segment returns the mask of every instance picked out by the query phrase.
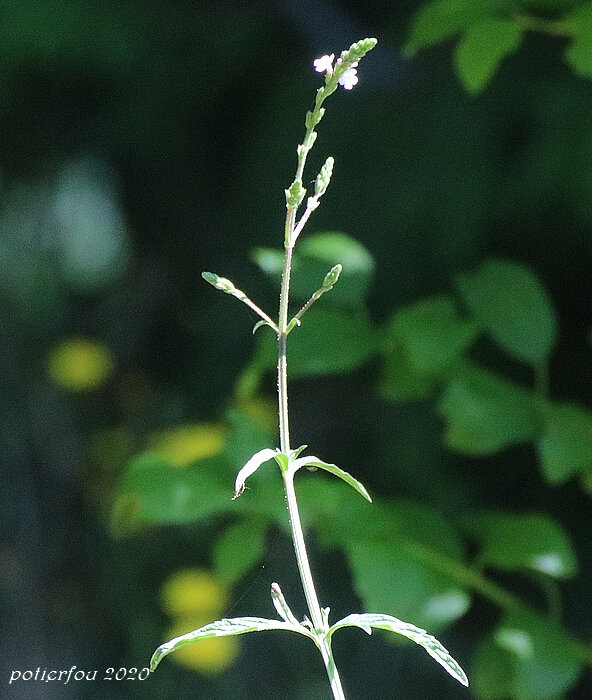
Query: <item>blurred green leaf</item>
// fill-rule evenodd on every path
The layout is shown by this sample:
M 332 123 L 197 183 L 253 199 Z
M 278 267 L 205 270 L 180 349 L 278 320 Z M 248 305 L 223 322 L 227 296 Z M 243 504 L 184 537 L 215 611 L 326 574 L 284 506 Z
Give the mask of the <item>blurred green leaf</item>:
M 518 49 L 522 36 L 522 32 L 518 25 L 511 19 L 504 19 L 490 16 L 482 18 L 476 23 L 468 27 L 456 49 L 455 56 L 455 65 L 460 79 L 467 90 L 474 93 L 481 91 L 491 79 L 502 60 Z
M 149 453 L 145 453 L 138 456 L 130 463 L 123 475 L 113 509 L 114 527 L 118 532 L 132 531 L 143 524 L 157 524 L 184 523 L 197 520 L 232 508 L 232 476 L 225 485 L 221 479 L 222 474 L 228 474 L 228 468 L 220 470 L 222 459 L 214 457 L 201 460 L 193 466 L 185 468 L 174 467 L 163 459 Z
M 234 524 L 227 528 L 216 543 L 213 553 L 213 559 L 214 567 L 222 582 L 230 586 L 236 583 L 254 566 L 262 559 L 265 551 L 265 536 L 268 526 L 265 522 L 251 518 Z
M 426 376 L 442 376 L 449 367 L 454 363 L 473 341 L 478 331 L 476 323 L 463 320 L 458 314 L 450 297 L 438 296 L 418 302 L 396 312 L 387 329 L 386 346 L 401 344 L 411 366 L 415 373 Z
M 306 523 L 316 524 L 320 541 L 329 546 L 339 546 L 346 552 L 352 570 L 355 589 L 361 597 L 367 610 L 378 610 L 401 617 L 427 629 L 436 630 L 461 617 L 469 607 L 470 599 L 466 592 L 440 570 L 441 560 L 459 562 L 463 559 L 462 547 L 456 534 L 447 521 L 431 508 L 405 501 L 388 502 L 376 501 L 371 506 L 346 499 L 337 490 L 330 496 L 325 482 L 319 483 L 315 474 L 298 488 Z
M 451 623 L 464 615 L 470 604 L 470 597 L 455 584 L 417 558 L 403 546 L 398 546 L 397 540 L 389 542 L 353 541 L 346 543 L 345 547 L 353 574 L 355 589 L 362 599 L 367 610 L 382 610 L 412 620 L 414 624 L 436 630 Z
M 574 35 L 570 43 L 565 52 L 565 58 L 576 74 L 586 78 L 592 78 L 592 7 L 588 2 L 565 17 L 564 21 L 570 28 Z
M 395 401 L 406 401 L 424 398 L 432 394 L 439 383 L 439 377 L 426 375 L 419 372 L 415 366 L 411 364 L 410 359 L 401 342 L 397 343 L 391 343 L 384 359 L 379 387 L 382 396 L 388 400 Z
M 373 356 L 377 348 L 377 336 L 374 328 L 366 317 L 348 314 L 336 310 L 321 307 L 310 309 L 302 319 L 302 325 L 294 330 L 289 337 L 288 352 L 288 375 L 293 378 L 337 373 L 349 371 L 363 364 Z M 275 338 L 270 334 L 260 335 L 259 344 L 254 364 L 263 371 L 276 367 L 277 353 Z
M 575 473 L 580 471 L 592 472 L 592 414 L 574 405 L 563 404 L 549 407 L 549 412 L 546 418 L 544 433 L 537 443 L 538 453 L 544 475 L 548 482 L 552 484 L 562 483 Z
M 514 656 L 507 650 L 496 644 L 492 638 L 488 638 L 478 646 L 475 654 L 471 676 L 471 683 L 477 697 L 481 700 L 506 700 L 513 697 L 515 666 Z
M 536 401 L 530 393 L 514 385 L 508 380 L 498 377 L 489 371 L 467 364 L 459 368 L 445 389 L 439 408 L 447 423 L 445 438 L 450 448 L 472 455 L 484 455 L 493 453 L 510 445 L 528 441 L 536 437 L 540 429 L 540 420 Z
M 485 261 L 476 272 L 460 275 L 456 279 L 456 286 L 474 319 L 511 355 L 519 360 L 536 366 L 547 362 L 555 344 L 557 333 L 557 324 L 553 307 L 546 291 L 538 279 L 529 268 L 517 263 L 502 260 Z
M 412 55 L 421 49 L 444 41 L 454 36 L 471 25 L 477 20 L 494 12 L 496 7 L 500 3 L 495 0 L 433 0 L 422 5 L 415 16 L 413 21 L 405 48 L 406 55 Z
M 550 700 L 560 696 L 571 688 L 578 678 L 581 668 L 575 643 L 553 621 L 526 610 L 507 614 L 495 632 L 496 643 L 513 654 L 515 661 L 514 690 L 512 697 L 521 700 Z
M 225 442 L 223 455 L 225 460 L 237 470 L 255 453 L 273 444 L 273 437 L 267 428 L 244 411 L 236 408 L 232 408 L 226 412 L 226 417 L 231 426 L 231 430 Z
M 479 513 L 474 516 L 474 531 L 481 544 L 478 560 L 481 565 L 507 570 L 519 570 L 530 569 L 557 578 L 572 578 L 577 572 L 577 558 L 567 534 L 559 524 L 549 517 L 538 513 L 516 514 L 494 513 Z
M 322 232 L 300 238 L 294 254 L 292 264 L 291 297 L 304 303 L 322 283 L 327 272 L 336 264 L 341 264 L 343 268 L 338 282 L 327 297 L 323 299 L 323 304 L 358 309 L 362 307 L 367 296 L 374 274 L 374 262 L 372 256 L 362 244 L 342 232 Z M 284 252 L 279 250 L 258 248 L 253 251 L 252 258 L 263 271 L 279 283 L 283 266 Z

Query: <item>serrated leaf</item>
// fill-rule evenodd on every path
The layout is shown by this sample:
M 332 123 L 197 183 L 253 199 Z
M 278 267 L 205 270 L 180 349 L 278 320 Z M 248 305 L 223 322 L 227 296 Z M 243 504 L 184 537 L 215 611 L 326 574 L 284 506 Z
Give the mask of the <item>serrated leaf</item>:
M 422 5 L 412 21 L 409 37 L 404 49 L 407 55 L 412 55 L 420 49 L 442 42 L 456 35 L 482 17 L 494 12 L 496 3 L 486 0 L 433 0 Z
M 519 570 L 530 569 L 557 578 L 566 578 L 574 576 L 577 572 L 577 559 L 569 538 L 561 526 L 549 517 L 538 513 L 518 514 L 487 513 L 475 515 L 475 528 L 482 547 L 478 557 L 479 564 L 505 570 Z
M 221 581 L 230 586 L 238 581 L 263 558 L 265 547 L 265 535 L 268 527 L 267 523 L 251 518 L 234 524 L 227 528 L 215 544 L 213 552 L 213 561 L 214 567 Z
M 510 19 L 505 19 L 494 17 L 484 17 L 467 29 L 457 47 L 455 54 L 455 65 L 460 79 L 467 91 L 475 93 L 481 91 L 491 79 L 502 60 L 517 50 L 521 42 L 522 32 L 518 24 Z
M 244 617 L 242 618 L 222 619 L 204 626 L 198 629 L 175 638 L 159 646 L 154 653 L 150 661 L 150 668 L 153 672 L 163 658 L 174 651 L 188 644 L 201 640 L 216 637 L 241 635 L 246 633 L 273 630 L 285 630 L 299 633 L 314 640 L 314 636 L 308 629 L 301 625 L 296 625 L 284 621 L 253 617 Z
M 234 491 L 235 491 L 233 499 L 238 498 L 244 491 L 247 478 L 257 471 L 262 464 L 276 457 L 277 451 L 270 448 L 264 448 L 252 456 L 239 471 L 236 477 Z
M 370 633 L 369 627 L 386 630 L 404 636 L 425 649 L 431 657 L 435 659 L 449 674 L 463 685 L 468 687 L 468 680 L 466 674 L 460 666 L 452 657 L 445 647 L 434 637 L 422 629 L 389 615 L 372 613 L 351 614 L 333 625 L 329 631 L 330 635 L 337 629 L 347 626 L 357 626 Z
M 561 484 L 576 472 L 592 472 L 592 414 L 574 405 L 565 405 L 551 406 L 545 421 L 544 433 L 537 442 L 538 453 L 544 475 L 548 482 L 552 484 Z
M 511 653 L 515 661 L 513 697 L 531 700 L 548 700 L 562 695 L 572 687 L 577 679 L 581 669 L 578 652 L 575 644 L 559 626 L 552 621 L 538 614 L 524 610 L 507 614 L 496 630 L 494 636 L 496 643 Z
M 306 466 L 311 466 L 320 468 L 336 476 L 341 479 L 361 494 L 367 500 L 371 503 L 372 500 L 363 484 L 356 479 L 350 474 L 331 463 L 327 463 L 314 456 L 309 456 L 296 459 L 293 463 L 293 468 L 295 471 L 300 468 Z
M 438 408 L 447 421 L 445 437 L 447 444 L 453 449 L 471 455 L 483 455 L 490 454 L 509 446 L 535 439 L 539 432 L 541 421 L 536 400 L 530 393 L 514 385 L 510 381 L 497 376 L 490 372 L 467 364 L 460 369 L 447 385 Z
M 547 362 L 556 342 L 557 324 L 553 307 L 546 291 L 538 279 L 530 269 L 518 263 L 501 260 L 488 260 L 475 272 L 457 276 L 456 286 L 475 321 L 479 324 L 511 355 L 517 359 L 535 366 L 541 365 Z

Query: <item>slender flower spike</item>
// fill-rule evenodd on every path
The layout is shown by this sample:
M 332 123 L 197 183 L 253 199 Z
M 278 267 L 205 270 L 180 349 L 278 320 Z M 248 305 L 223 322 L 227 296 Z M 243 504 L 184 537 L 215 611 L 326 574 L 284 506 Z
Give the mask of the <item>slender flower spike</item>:
M 330 55 L 325 55 L 320 58 L 316 59 L 313 63 L 315 70 L 320 73 L 325 72 L 328 74 L 331 74 L 333 70 L 333 61 L 336 55 L 332 54 Z
M 338 79 L 339 84 L 342 85 L 345 90 L 350 90 L 358 83 L 358 79 L 357 72 L 356 68 L 358 64 L 356 61 L 352 66 L 343 73 Z

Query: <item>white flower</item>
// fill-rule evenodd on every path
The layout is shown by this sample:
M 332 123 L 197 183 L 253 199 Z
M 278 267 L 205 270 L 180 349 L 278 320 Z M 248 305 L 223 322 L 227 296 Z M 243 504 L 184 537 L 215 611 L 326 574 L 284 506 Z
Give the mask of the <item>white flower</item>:
M 358 79 L 357 72 L 355 68 L 350 68 L 343 73 L 338 79 L 339 84 L 343 86 L 345 90 L 350 90 L 358 83 Z
M 329 55 L 325 55 L 320 58 L 316 59 L 313 63 L 315 70 L 320 73 L 325 72 L 329 74 L 333 72 L 333 61 L 336 55 L 333 54 Z

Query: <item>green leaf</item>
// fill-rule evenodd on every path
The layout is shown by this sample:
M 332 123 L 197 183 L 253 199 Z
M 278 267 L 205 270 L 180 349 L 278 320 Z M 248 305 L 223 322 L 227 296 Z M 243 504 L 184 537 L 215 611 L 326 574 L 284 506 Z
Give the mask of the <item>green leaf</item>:
M 545 477 L 550 484 L 561 484 L 576 472 L 592 472 L 592 414 L 574 405 L 565 404 L 550 407 L 545 423 L 544 433 L 537 443 L 539 457 Z
M 515 660 L 514 690 L 513 697 L 528 700 L 549 700 L 565 693 L 574 685 L 579 675 L 581 667 L 576 646 L 563 630 L 550 620 L 535 613 L 522 611 L 507 614 L 495 633 L 496 644 L 512 653 Z
M 330 296 L 323 299 L 325 305 L 359 310 L 363 306 L 371 285 L 374 274 L 374 260 L 366 248 L 356 240 L 340 232 L 323 232 L 304 237 L 299 242 L 293 257 L 292 266 L 291 295 L 294 300 L 305 302 L 321 284 L 329 268 L 338 264 L 342 265 L 339 283 L 332 291 Z M 276 282 L 280 280 L 284 259 L 284 252 L 272 249 L 255 249 L 251 255 L 257 265 Z
M 360 501 L 344 503 L 334 497 L 334 503 L 328 502 L 328 495 L 307 493 L 304 482 L 299 492 L 307 514 L 307 522 L 318 522 L 319 537 L 324 544 L 342 547 L 347 554 L 353 576 L 355 589 L 362 599 L 366 608 L 400 616 L 430 630 L 436 630 L 456 620 L 466 612 L 470 603 L 469 597 L 446 572 L 463 562 L 462 546 L 454 530 L 434 509 L 403 501 L 388 504 L 377 500 L 370 510 Z
M 415 554 L 413 546 L 405 542 L 376 542 L 368 540 L 346 543 L 345 547 L 353 574 L 355 589 L 364 602 L 364 607 L 395 612 L 431 629 L 438 629 L 453 622 L 464 615 L 470 604 L 469 596 L 452 581 L 435 569 L 422 557 Z
M 529 268 L 514 262 L 499 260 L 488 260 L 474 273 L 457 276 L 456 286 L 474 319 L 511 355 L 517 359 L 536 366 L 547 362 L 556 341 L 557 325 L 554 311 L 547 293 L 538 279 Z
M 567 16 L 563 18 L 564 23 L 570 28 L 573 34 L 573 38 L 566 50 L 564 55 L 567 62 L 572 68 L 575 73 L 585 78 L 592 78 L 592 8 L 588 3 Z
M 227 467 L 221 459 L 213 457 L 201 460 L 193 466 L 186 468 L 174 467 L 159 457 L 146 453 L 135 458 L 128 466 L 121 481 L 113 511 L 113 516 L 115 520 L 112 524 L 116 531 L 124 533 L 145 524 L 184 523 L 201 519 L 230 508 L 230 489 L 217 480 L 222 475 L 226 475 Z
M 188 644 L 204 639 L 226 636 L 234 636 L 252 632 L 272 630 L 285 630 L 299 633 L 314 640 L 314 635 L 305 627 L 301 625 L 295 625 L 288 622 L 255 617 L 245 617 L 241 618 L 222 619 L 188 633 L 175 638 L 159 646 L 154 653 L 150 662 L 150 668 L 153 672 L 163 658 L 174 651 Z
M 361 494 L 367 501 L 373 502 L 364 485 L 347 472 L 341 469 L 334 464 L 324 462 L 313 456 L 307 456 L 295 460 L 292 464 L 294 471 L 304 466 L 313 466 L 324 470 L 336 476 L 344 481 Z
M 536 401 L 530 393 L 487 371 L 467 364 L 458 370 L 455 377 L 448 383 L 438 408 L 447 421 L 445 438 L 448 446 L 460 452 L 472 455 L 484 455 L 493 453 L 510 445 L 525 442 L 536 438 L 540 428 L 540 419 Z
M 288 373 L 291 378 L 316 376 L 350 371 L 363 364 L 371 358 L 377 349 L 376 335 L 375 330 L 365 316 L 352 315 L 322 307 L 309 309 L 304 317 L 301 325 L 290 333 L 288 347 Z M 260 371 L 272 369 L 276 366 L 277 358 L 276 344 L 270 334 L 260 337 L 255 362 Z
M 477 20 L 494 12 L 497 3 L 491 0 L 433 0 L 422 5 L 416 15 L 411 26 L 408 40 L 404 48 L 405 52 L 409 57 L 421 49 L 444 41 L 454 36 L 471 25 Z
M 227 528 L 215 544 L 213 555 L 213 561 L 214 567 L 221 581 L 231 587 L 239 580 L 262 559 L 265 551 L 265 537 L 268 526 L 265 522 L 251 518 L 234 524 Z
M 404 636 L 424 648 L 449 674 L 463 685 L 468 687 L 468 679 L 463 670 L 439 641 L 422 629 L 389 615 L 372 613 L 351 614 L 334 624 L 330 629 L 328 635 L 332 634 L 337 629 L 348 626 L 354 626 L 361 627 L 366 633 L 371 633 L 371 628 L 383 629 Z
M 231 430 L 225 442 L 224 449 L 224 455 L 227 462 L 237 468 L 244 464 L 252 455 L 269 445 L 275 435 L 263 424 L 261 420 L 257 421 L 243 410 L 232 407 L 225 415 L 230 424 Z
M 567 578 L 575 576 L 577 572 L 577 559 L 568 536 L 561 526 L 549 517 L 538 513 L 520 514 L 487 513 L 475 515 L 475 528 L 482 546 L 478 558 L 479 564 L 505 570 L 517 570 L 530 569 L 557 578 Z
M 388 399 L 398 401 L 423 398 L 431 394 L 477 336 L 478 328 L 475 323 L 462 319 L 458 314 L 451 298 L 443 295 L 421 301 L 397 311 L 387 325 L 383 344 L 385 359 L 380 386 L 381 393 Z
M 478 331 L 477 325 L 459 317 L 451 298 L 444 296 L 438 296 L 417 303 L 397 311 L 387 328 L 387 347 L 391 344 L 401 344 L 411 367 L 417 375 L 442 377 L 448 368 L 455 362 L 474 340 Z
M 402 343 L 397 344 L 391 343 L 385 357 L 379 387 L 381 394 L 385 399 L 392 401 L 406 401 L 419 399 L 427 397 L 433 393 L 440 382 L 438 377 L 421 374 L 411 363 Z
M 472 684 L 477 697 L 481 700 L 504 700 L 514 697 L 515 658 L 509 651 L 496 644 L 492 638 L 488 638 L 478 646 L 475 654 L 473 668 L 471 676 Z
M 457 47 L 455 54 L 455 63 L 458 74 L 466 90 L 473 93 L 481 91 L 491 79 L 502 60 L 517 50 L 521 42 L 522 32 L 519 26 L 512 20 L 490 17 L 485 17 L 467 29 Z
M 271 595 L 273 604 L 281 618 L 286 622 L 296 625 L 300 624 L 295 617 L 286 600 L 278 583 L 273 582 L 271 585 Z M 327 615 L 329 609 L 327 607 Z
M 236 477 L 235 483 L 233 500 L 239 497 L 244 491 L 247 478 L 256 472 L 262 464 L 274 458 L 277 454 L 277 450 L 269 448 L 264 448 L 252 456 L 239 471 Z

